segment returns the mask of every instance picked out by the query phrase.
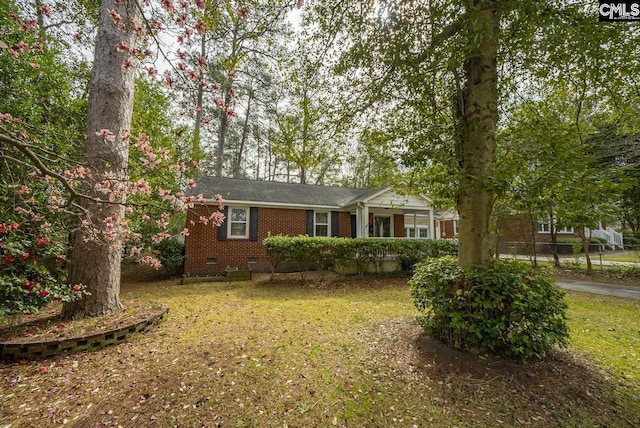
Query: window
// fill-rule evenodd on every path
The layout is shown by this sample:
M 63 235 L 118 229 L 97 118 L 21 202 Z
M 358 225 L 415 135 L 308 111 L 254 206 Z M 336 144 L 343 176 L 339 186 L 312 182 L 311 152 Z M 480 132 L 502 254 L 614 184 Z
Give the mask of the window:
M 322 212 L 318 211 L 314 213 L 314 236 L 319 237 L 330 237 L 330 217 L 329 212 Z
M 536 224 L 536 228 L 537 232 L 542 233 L 550 233 L 551 229 L 551 225 L 547 220 L 546 222 L 538 221 Z M 559 228 L 561 227 L 556 226 L 556 232 L 559 233 L 574 233 L 574 231 L 573 227 L 565 227 Z
M 249 208 L 229 208 L 228 229 L 228 238 L 248 238 L 249 236 L 248 226 L 249 216 Z
M 375 216 L 374 221 L 374 237 L 391 237 L 391 216 Z
M 454 220 L 454 236 L 458 236 L 459 234 L 459 220 Z
M 430 238 L 429 234 L 429 230 L 427 226 L 423 227 L 418 227 L 417 230 L 418 231 L 417 238 L 422 239 L 428 239 Z M 405 230 L 405 237 L 410 238 L 416 238 L 416 232 L 414 228 L 412 227 L 406 227 Z

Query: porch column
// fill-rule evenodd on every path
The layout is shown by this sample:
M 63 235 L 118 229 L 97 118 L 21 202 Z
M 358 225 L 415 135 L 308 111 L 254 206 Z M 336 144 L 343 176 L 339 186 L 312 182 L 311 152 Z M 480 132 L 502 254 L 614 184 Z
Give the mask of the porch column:
M 429 226 L 430 224 L 429 231 L 430 239 L 436 239 L 435 228 L 435 224 L 434 219 L 433 210 L 429 210 Z
M 367 204 L 364 204 L 362 211 L 363 213 L 362 218 L 362 222 L 361 237 L 366 238 L 368 237 L 368 233 L 369 209 Z
M 418 239 L 417 220 L 417 214 L 414 210 L 413 216 L 413 220 L 414 238 Z

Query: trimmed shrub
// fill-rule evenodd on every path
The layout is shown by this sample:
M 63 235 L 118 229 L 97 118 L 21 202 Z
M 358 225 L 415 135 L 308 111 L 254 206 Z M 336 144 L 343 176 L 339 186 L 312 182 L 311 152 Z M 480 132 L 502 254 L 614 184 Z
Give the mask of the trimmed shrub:
M 485 349 L 499 355 L 521 360 L 543 359 L 557 345 L 564 347 L 568 342 L 568 330 L 566 322 L 566 304 L 563 299 L 564 293 L 553 286 L 552 280 L 539 270 L 535 270 L 525 263 L 515 260 L 494 260 L 489 264 L 466 270 L 459 267 L 455 257 L 444 257 L 438 259 L 432 258 L 418 265 L 410 282 L 414 304 L 424 315 L 417 319 L 427 333 L 450 346 L 466 351 Z
M 428 257 L 438 257 L 444 255 L 457 255 L 457 240 L 394 239 L 352 238 L 334 238 L 302 236 L 292 237 L 278 235 L 266 238 L 263 242 L 266 249 L 267 257 L 271 263 L 273 273 L 280 262 L 287 261 L 297 262 L 301 270 L 322 269 L 333 266 L 337 263 L 354 262 L 359 274 L 364 274 L 371 263 L 375 266 L 376 272 L 381 272 L 383 263 L 387 256 L 397 256 L 403 271 L 410 271 L 415 263 Z
M 64 262 L 63 247 L 59 242 L 42 235 L 33 236 L 18 223 L 7 224 L 3 223 L 0 226 L 0 319 L 22 313 L 36 313 L 54 300 L 65 302 L 70 302 L 79 299 L 88 294 L 84 285 L 80 284 L 67 284 L 62 266 Z
M 184 267 L 184 245 L 176 240 L 171 238 L 167 238 L 153 245 L 153 249 L 157 253 L 158 258 L 168 275 L 173 276 L 178 276 L 182 275 Z

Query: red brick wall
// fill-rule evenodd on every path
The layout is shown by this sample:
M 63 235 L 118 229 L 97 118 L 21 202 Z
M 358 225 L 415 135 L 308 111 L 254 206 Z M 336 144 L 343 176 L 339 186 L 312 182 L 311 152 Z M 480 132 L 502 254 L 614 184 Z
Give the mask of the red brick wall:
M 279 235 L 296 236 L 306 234 L 306 210 L 263 208 L 258 208 L 258 241 L 251 241 L 247 239 L 228 239 L 218 242 L 218 230 L 210 225 L 202 225 L 197 220 L 202 214 L 207 216 L 211 213 L 212 207 L 198 207 L 188 213 L 187 220 L 189 234 L 185 239 L 185 275 L 190 276 L 197 276 L 222 274 L 227 267 L 236 268 L 250 268 L 255 271 L 268 271 L 270 267 L 262 241 L 269 236 Z M 339 237 L 351 237 L 351 217 L 349 212 L 339 212 Z M 250 263 L 250 259 L 254 259 L 256 263 Z M 227 227 L 226 222 L 220 227 Z
M 455 235 L 454 220 L 442 220 L 444 221 L 440 221 L 440 237 L 443 238 L 454 238 Z

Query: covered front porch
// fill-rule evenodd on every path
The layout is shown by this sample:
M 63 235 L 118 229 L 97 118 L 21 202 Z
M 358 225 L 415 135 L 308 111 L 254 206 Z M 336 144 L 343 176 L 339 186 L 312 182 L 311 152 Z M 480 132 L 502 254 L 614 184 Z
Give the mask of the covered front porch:
M 394 192 L 389 187 L 362 198 L 349 206 L 352 213 L 352 228 L 355 232 L 354 237 L 359 238 L 410 238 L 437 239 L 434 221 L 434 209 L 431 199 L 423 195 L 400 195 Z

